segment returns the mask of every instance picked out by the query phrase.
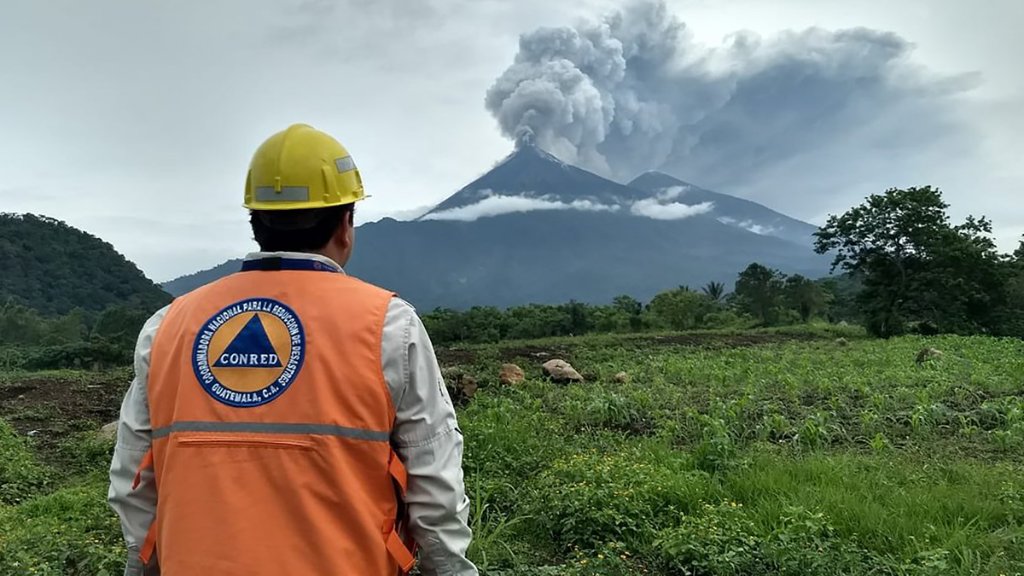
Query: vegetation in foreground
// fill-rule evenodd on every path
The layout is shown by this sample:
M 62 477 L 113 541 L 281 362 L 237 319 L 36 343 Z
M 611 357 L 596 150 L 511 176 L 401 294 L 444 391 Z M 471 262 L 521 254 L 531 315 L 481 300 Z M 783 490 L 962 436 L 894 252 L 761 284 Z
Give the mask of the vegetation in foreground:
M 465 465 L 475 539 L 470 553 L 486 575 L 772 574 L 1010 575 L 1024 573 L 1024 382 L 1024 342 L 986 337 L 899 337 L 884 342 L 833 329 L 565 338 L 439 350 L 452 383 L 471 375 L 480 385 L 471 399 L 456 393 L 466 444 Z M 10 373 L 0 377 L 0 416 L 12 424 L 0 427 L 0 574 L 118 574 L 123 562 L 118 524 L 104 503 L 110 444 L 89 433 L 115 412 L 130 372 Z M 569 360 L 588 381 L 569 385 L 548 382 L 539 365 L 553 356 Z M 496 374 L 506 361 L 525 368 L 525 382 L 500 385 Z M 50 394 L 69 387 L 84 394 L 89 402 L 72 405 L 74 394 Z M 943 353 L 917 364 L 917 352 L 931 346 Z

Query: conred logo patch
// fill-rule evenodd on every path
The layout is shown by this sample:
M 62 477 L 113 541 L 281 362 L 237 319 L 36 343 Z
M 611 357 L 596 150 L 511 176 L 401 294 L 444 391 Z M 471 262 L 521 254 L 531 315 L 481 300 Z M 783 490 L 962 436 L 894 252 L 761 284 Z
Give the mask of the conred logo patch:
M 201 386 L 216 400 L 234 407 L 252 407 L 267 404 L 283 394 L 295 380 L 302 366 L 305 349 L 305 337 L 300 318 L 287 306 L 273 299 L 255 298 L 232 304 L 216 314 L 200 329 L 194 345 L 193 362 L 195 374 Z

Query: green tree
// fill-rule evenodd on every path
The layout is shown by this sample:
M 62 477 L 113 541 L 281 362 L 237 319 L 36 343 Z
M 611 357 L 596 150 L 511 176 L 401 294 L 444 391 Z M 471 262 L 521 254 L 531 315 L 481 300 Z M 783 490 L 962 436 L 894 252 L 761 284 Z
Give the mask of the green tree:
M 46 334 L 42 342 L 47 345 L 54 345 L 71 344 L 82 342 L 88 334 L 88 329 L 85 316 L 85 312 L 81 309 L 76 309 L 64 316 L 49 321 L 46 328 Z
M 614 298 L 612 306 L 623 313 L 628 317 L 629 328 L 634 331 L 638 331 L 643 327 L 642 316 L 643 307 L 642 303 L 628 295 L 621 295 Z
M 492 306 L 474 306 L 464 313 L 465 328 L 468 332 L 470 340 L 478 342 L 495 342 L 501 339 L 505 322 L 505 316 L 502 310 Z
M 92 337 L 126 347 L 133 347 L 143 326 L 150 315 L 148 311 L 134 306 L 123 305 L 109 307 L 100 314 L 92 331 Z
M 580 335 L 589 332 L 592 326 L 590 306 L 573 300 L 562 306 L 566 323 L 561 333 L 571 335 Z
M 828 295 L 817 283 L 801 275 L 797 274 L 786 278 L 784 285 L 785 302 L 788 307 L 798 313 L 802 322 L 806 323 L 815 315 L 821 312 L 826 307 L 828 300 Z
M 36 311 L 18 303 L 9 298 L 0 309 L 0 344 L 7 345 L 28 346 L 40 344 L 45 334 L 45 325 L 43 320 Z
M 601 333 L 626 332 L 631 330 L 631 317 L 624 312 L 613 305 L 607 306 L 598 306 L 592 307 L 590 312 L 591 324 L 591 330 Z
M 998 313 L 998 323 L 996 329 L 992 332 L 1002 336 L 1009 336 L 1024 337 L 1024 239 L 1015 252 L 1004 260 L 1003 267 L 1006 278 L 1006 304 Z
M 702 288 L 703 293 L 715 302 L 721 302 L 725 296 L 725 287 L 724 283 L 712 281 Z
M 777 270 L 769 268 L 758 263 L 751 263 L 738 277 L 734 291 L 736 298 L 736 302 L 740 310 L 756 318 L 764 325 L 772 325 L 778 323 L 783 302 L 785 283 L 785 276 Z
M 826 296 L 827 306 L 826 317 L 829 322 L 836 323 L 842 322 L 853 323 L 863 323 L 863 317 L 858 299 L 859 292 L 863 289 L 863 280 L 858 276 L 847 273 L 819 279 L 815 281 Z
M 465 328 L 465 324 L 463 316 L 459 311 L 448 308 L 438 308 L 422 316 L 422 321 L 434 343 L 441 344 L 460 342 L 467 340 L 470 336 Z
M 860 205 L 839 216 L 832 215 L 816 234 L 815 251 L 835 254 L 832 266 L 861 276 L 865 285 L 858 298 L 869 332 L 886 337 L 905 332 L 911 323 L 930 323 L 942 331 L 961 332 L 987 331 L 994 322 L 994 313 L 1005 304 L 1005 278 L 991 235 L 991 222 L 969 217 L 959 226 L 951 226 L 940 190 L 927 186 L 888 190 L 883 194 L 871 195 Z
M 703 326 L 706 316 L 715 310 L 713 302 L 705 295 L 688 289 L 680 288 L 656 295 L 648 305 L 648 312 L 652 318 L 652 323 L 657 326 L 674 330 L 688 330 Z

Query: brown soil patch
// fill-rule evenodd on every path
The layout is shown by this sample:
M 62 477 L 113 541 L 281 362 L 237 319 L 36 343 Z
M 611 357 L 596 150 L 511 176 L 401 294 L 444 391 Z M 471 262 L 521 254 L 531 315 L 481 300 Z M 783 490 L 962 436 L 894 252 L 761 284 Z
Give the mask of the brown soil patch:
M 504 361 L 512 361 L 519 359 L 537 360 L 543 362 L 551 359 L 558 358 L 567 360 L 572 355 L 572 351 L 571 347 L 564 347 L 556 348 L 536 346 L 523 346 L 519 347 L 505 348 L 500 350 L 500 358 Z
M 0 384 L 0 416 L 22 434 L 30 434 L 37 439 L 39 448 L 44 452 L 52 448 L 70 433 L 99 427 L 118 418 L 121 401 L 129 383 L 124 372 L 105 374 L 92 374 L 79 378 L 42 378 L 37 376 Z
M 440 347 L 434 351 L 439 363 L 442 367 L 469 364 L 476 362 L 477 355 L 474 351 L 462 349 L 451 349 Z

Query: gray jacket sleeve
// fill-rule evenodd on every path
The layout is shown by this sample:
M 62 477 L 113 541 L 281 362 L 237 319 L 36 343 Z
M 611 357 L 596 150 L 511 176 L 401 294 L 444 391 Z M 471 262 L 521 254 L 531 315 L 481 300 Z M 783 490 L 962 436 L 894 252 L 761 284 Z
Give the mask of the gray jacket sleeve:
M 122 402 L 114 452 L 109 473 L 108 502 L 120 519 L 124 539 L 129 550 L 124 576 L 142 576 L 142 568 L 138 555 L 154 516 L 156 508 L 156 492 L 151 470 L 144 472 L 139 486 L 133 490 L 132 485 L 137 470 L 151 443 L 151 426 L 148 408 L 147 387 L 151 350 L 155 334 L 169 307 L 160 310 L 147 321 L 140 333 L 135 350 L 134 365 L 135 376 Z
M 396 409 L 396 420 L 392 441 L 409 474 L 407 498 L 411 534 L 420 546 L 420 569 L 424 576 L 476 576 L 477 568 L 465 557 L 472 536 L 468 525 L 469 500 L 465 490 L 462 466 L 463 438 L 429 336 L 414 309 L 400 298 L 393 298 L 385 322 L 383 344 L 383 369 Z

